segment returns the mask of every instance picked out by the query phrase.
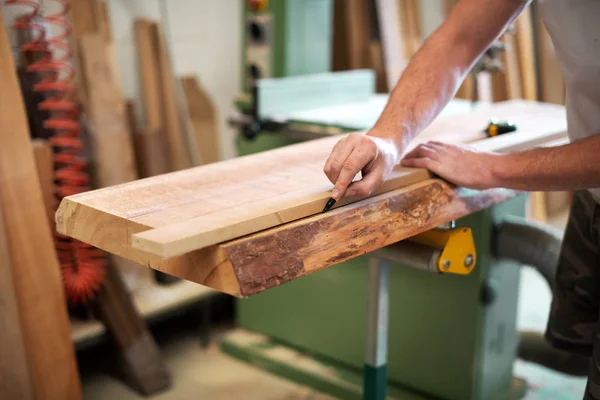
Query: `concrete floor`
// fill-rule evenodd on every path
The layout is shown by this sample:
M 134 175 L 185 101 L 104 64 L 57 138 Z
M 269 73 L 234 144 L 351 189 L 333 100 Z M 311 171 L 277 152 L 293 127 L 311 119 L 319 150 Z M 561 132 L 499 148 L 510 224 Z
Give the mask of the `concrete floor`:
M 331 400 L 332 398 L 280 378 L 221 353 L 216 343 L 205 349 L 201 348 L 198 332 L 194 330 L 185 330 L 160 342 L 161 350 L 173 380 L 171 389 L 150 398 L 154 400 L 196 400 L 200 399 L 221 400 Z M 85 400 L 137 400 L 146 398 L 134 392 L 126 385 L 111 375 L 109 365 L 94 363 L 99 357 L 95 354 L 88 354 L 80 365 Z
M 185 400 L 190 399 L 233 400 L 240 399 L 247 400 L 304 399 L 324 400 L 332 398 L 275 376 L 260 369 L 234 359 L 220 352 L 216 344 L 206 349 L 201 348 L 197 329 L 173 329 L 170 335 L 158 338 L 164 357 L 174 379 L 172 389 L 151 398 L 158 400 Z M 569 400 L 581 398 L 585 385 L 585 379 L 569 377 L 535 365 L 517 360 L 515 364 L 515 375 L 525 378 L 531 386 L 526 400 Z M 519 299 L 518 328 L 543 331 L 547 320 L 551 296 L 548 286 L 532 268 L 523 267 Z M 98 362 L 98 355 L 90 354 L 80 359 L 85 400 L 131 400 L 144 398 L 131 391 L 127 386 L 109 375 L 110 367 Z M 560 227 L 564 225 L 565 214 L 553 221 L 553 225 Z M 102 354 L 103 349 L 97 350 Z

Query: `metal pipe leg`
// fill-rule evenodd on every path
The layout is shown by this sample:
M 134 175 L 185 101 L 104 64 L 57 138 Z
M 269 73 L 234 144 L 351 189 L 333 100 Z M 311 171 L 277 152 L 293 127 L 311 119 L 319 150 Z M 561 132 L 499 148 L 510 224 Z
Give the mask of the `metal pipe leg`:
M 364 371 L 363 400 L 385 400 L 387 390 L 387 350 L 389 309 L 389 262 L 373 257 L 369 261 L 368 301 L 367 320 L 367 338 Z

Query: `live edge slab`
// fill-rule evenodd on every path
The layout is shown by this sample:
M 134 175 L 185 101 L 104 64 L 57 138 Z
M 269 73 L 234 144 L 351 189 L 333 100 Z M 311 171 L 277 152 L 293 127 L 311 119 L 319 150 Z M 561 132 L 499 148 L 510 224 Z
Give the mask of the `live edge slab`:
M 319 270 L 405 239 L 444 223 L 490 207 L 517 195 L 515 191 L 500 189 L 477 191 L 454 187 L 422 170 L 402 170 L 395 175 L 394 185 L 386 187 L 386 191 L 363 200 L 344 204 L 324 214 L 319 213 L 331 188 L 321 170 L 327 155 L 338 137 L 291 146 L 263 153 L 90 192 L 64 199 L 56 215 L 59 232 L 136 262 L 184 279 L 192 281 L 238 297 L 247 297 Z M 564 108 L 538 103 L 515 101 L 496 105 L 462 116 L 462 120 L 452 117 L 434 122 L 422 136 L 442 139 L 447 132 L 449 141 L 457 143 L 475 141 L 492 117 L 515 119 L 520 134 L 476 141 L 477 146 L 488 150 L 509 151 L 564 143 L 566 128 Z M 192 221 L 191 231 L 200 232 L 194 225 L 202 222 L 203 218 L 219 227 L 216 238 L 203 232 L 202 241 L 190 242 L 196 249 L 167 258 L 155 253 L 132 246 L 134 236 L 178 224 L 185 228 L 185 220 Z M 279 197 L 282 207 L 271 219 L 262 204 L 272 206 Z M 245 221 L 258 221 L 258 227 Z M 235 214 L 230 226 L 227 219 Z

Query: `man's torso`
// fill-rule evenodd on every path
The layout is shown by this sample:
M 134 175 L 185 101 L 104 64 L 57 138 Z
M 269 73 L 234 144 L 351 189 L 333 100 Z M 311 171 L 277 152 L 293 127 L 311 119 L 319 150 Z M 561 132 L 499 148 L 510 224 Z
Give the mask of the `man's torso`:
M 567 117 L 569 136 L 572 141 L 595 135 L 600 133 L 600 0 L 538 0 L 541 17 L 552 39 L 564 76 L 566 88 L 566 99 Z M 590 190 L 595 199 L 600 202 L 600 189 Z

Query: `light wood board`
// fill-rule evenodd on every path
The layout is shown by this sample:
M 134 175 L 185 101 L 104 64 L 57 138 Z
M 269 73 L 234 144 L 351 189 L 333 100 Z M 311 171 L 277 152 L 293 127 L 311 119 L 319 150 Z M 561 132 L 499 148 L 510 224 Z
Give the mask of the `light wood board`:
M 0 393 L 4 398 L 11 399 L 33 400 L 33 390 L 28 367 L 27 357 L 19 313 L 17 298 L 14 285 L 11 260 L 8 247 L 7 234 L 5 227 L 2 208 L 0 204 L 0 325 L 3 331 L 0 335 Z
M 154 42 L 154 46 L 157 51 L 159 76 L 162 100 L 162 108 L 164 124 L 170 157 L 171 170 L 175 171 L 191 167 L 192 166 L 191 159 L 186 144 L 182 126 L 178 109 L 175 87 L 175 78 L 172 72 L 171 62 L 167 45 L 163 32 L 159 24 L 154 23 L 151 27 Z
M 322 172 L 323 165 L 338 137 L 331 137 L 143 180 L 128 184 L 73 196 L 63 200 L 57 216 L 58 230 L 62 233 L 85 241 L 94 238 L 94 245 L 112 252 L 130 254 L 132 244 L 137 249 L 164 257 L 171 257 L 319 213 L 330 195 L 332 185 Z M 438 119 L 427 128 L 412 145 L 434 138 L 455 143 L 473 142 L 485 137 L 483 130 L 491 118 L 513 119 L 519 127 L 518 132 L 480 141 L 476 144 L 488 150 L 520 149 L 537 146 L 547 141 L 564 138 L 566 130 L 564 107 L 521 101 L 481 105 L 477 111 L 468 114 Z M 376 194 L 421 181 L 429 177 L 429 172 L 399 167 Z
M 195 140 L 189 140 L 196 145 L 196 148 L 189 149 L 197 155 L 193 157 L 199 161 L 196 165 L 207 164 L 219 161 L 218 131 L 217 131 L 215 110 L 214 105 L 206 92 L 201 87 L 195 76 L 184 76 L 179 79 L 185 95 L 190 123 L 189 131 L 193 135 Z
M 140 150 L 144 155 L 140 171 L 141 176 L 145 177 L 157 175 L 171 171 L 168 152 L 163 111 L 160 76 L 158 65 L 158 52 L 152 26 L 152 21 L 145 19 L 136 19 L 134 25 L 136 46 L 138 59 L 139 80 L 144 123 L 140 132 Z
M 540 100 L 546 102 L 558 104 L 565 104 L 565 88 L 564 77 L 551 39 L 549 34 L 541 20 L 538 11 L 537 33 L 537 37 L 539 57 L 540 89 Z
M 420 0 L 397 0 L 399 3 L 399 16 L 402 33 L 401 34 L 404 45 L 404 55 L 406 60 L 409 60 L 416 52 L 422 44 L 422 34 L 420 8 Z
M 36 170 L 26 117 L 5 24 L 0 6 L 0 202 L 7 236 L 14 283 L 32 385 L 36 399 L 60 400 L 81 399 L 81 389 L 69 329 L 65 301 L 57 258 L 54 249 L 53 241 Z
M 79 55 L 79 39 L 83 36 L 89 34 L 106 34 L 107 26 L 104 21 L 102 5 L 96 0 L 79 0 L 70 2 L 71 7 L 70 18 L 73 30 L 72 32 L 74 41 L 72 47 L 74 54 L 74 59 L 77 60 L 76 65 L 76 76 L 78 99 L 84 106 L 87 104 L 87 91 L 86 82 L 82 79 L 81 62 Z
M 534 40 L 532 22 L 531 8 L 527 7 L 522 13 L 516 21 L 516 34 L 515 41 L 520 71 L 520 78 L 522 90 L 522 98 L 529 100 L 538 100 L 537 90 L 535 58 Z
M 86 83 L 88 100 L 87 108 L 88 124 L 92 140 L 93 162 L 96 182 L 98 187 L 106 187 L 137 179 L 133 148 L 128 130 L 125 102 L 110 58 L 107 44 L 103 37 L 98 34 L 82 36 L 80 40 L 80 56 L 83 65 L 82 72 L 83 79 Z
M 51 227 L 54 222 L 54 216 L 57 201 L 54 192 L 54 165 L 52 149 L 47 141 L 40 139 L 34 139 L 32 142 L 36 167 L 45 207 L 48 219 L 51 223 Z
M 383 52 L 387 87 L 389 91 L 393 90 L 402 73 L 406 67 L 408 60 L 405 56 L 405 46 L 401 36 L 402 32 L 401 21 L 398 17 L 400 13 L 397 0 L 376 0 L 375 5 L 377 13 L 381 43 Z
M 369 42 L 370 33 L 368 13 L 368 0 L 344 0 L 345 6 L 342 10 L 344 11 L 345 22 L 347 51 L 348 61 L 348 69 L 359 69 L 371 67 L 370 59 Z

